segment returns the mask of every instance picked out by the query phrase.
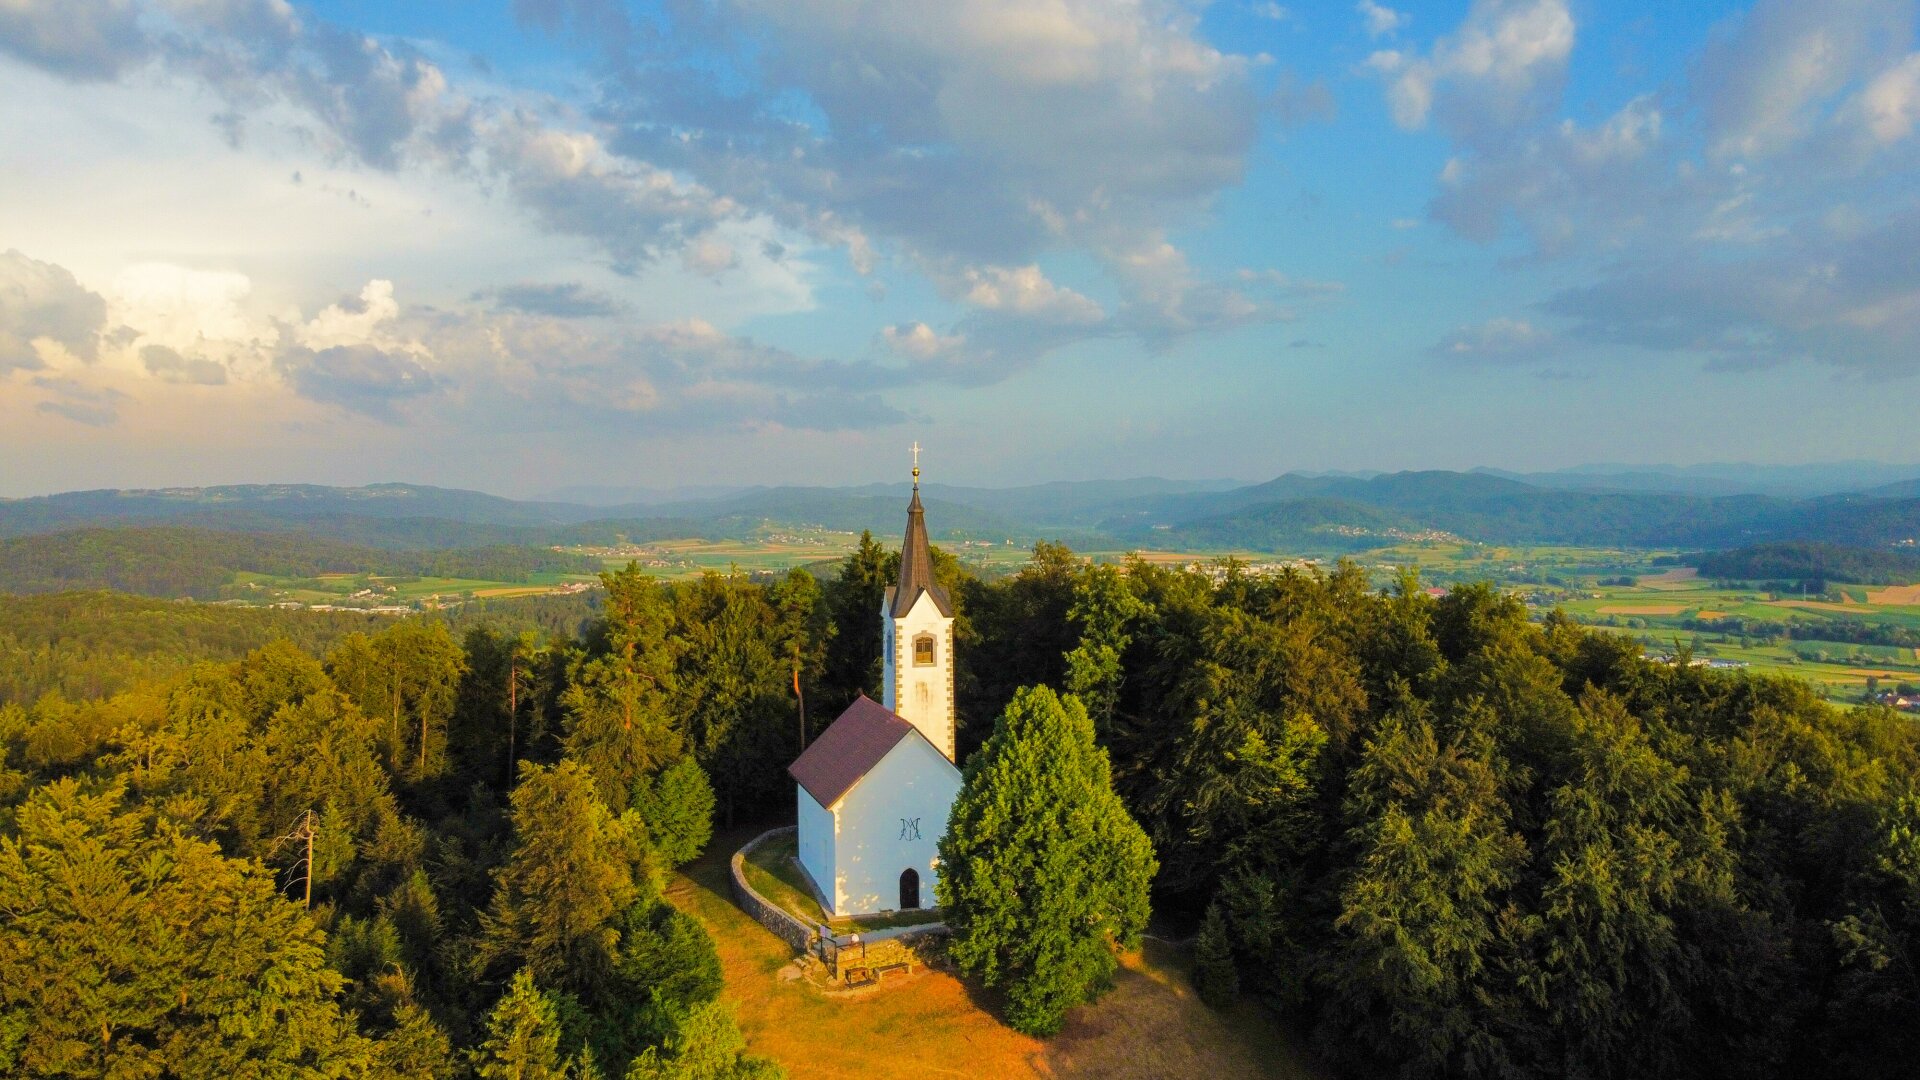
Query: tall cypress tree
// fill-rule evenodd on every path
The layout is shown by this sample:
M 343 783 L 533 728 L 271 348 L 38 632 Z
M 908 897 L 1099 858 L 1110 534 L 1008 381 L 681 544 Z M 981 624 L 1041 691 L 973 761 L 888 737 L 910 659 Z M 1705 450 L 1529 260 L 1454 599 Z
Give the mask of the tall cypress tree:
M 1151 843 L 1112 790 L 1107 753 L 1095 745 L 1092 721 L 1077 697 L 1060 697 L 1044 686 L 1021 689 L 997 722 L 995 732 L 968 762 L 940 849 L 942 871 L 935 892 L 954 931 L 952 955 L 965 971 L 1007 991 L 1009 1020 L 1018 1029 L 1038 1036 L 1058 1032 L 1068 1008 L 1090 1000 L 1110 985 L 1116 962 L 1113 947 L 1135 945 L 1149 915 L 1148 888 L 1156 868 Z

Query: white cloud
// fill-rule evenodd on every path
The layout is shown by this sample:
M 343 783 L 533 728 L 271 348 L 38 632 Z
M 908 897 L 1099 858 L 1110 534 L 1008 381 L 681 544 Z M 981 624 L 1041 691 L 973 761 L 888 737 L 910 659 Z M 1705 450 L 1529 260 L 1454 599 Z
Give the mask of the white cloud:
M 108 290 L 114 323 L 136 328 L 146 342 L 181 351 L 192 350 L 205 342 L 270 342 L 278 336 L 271 324 L 246 310 L 253 288 L 249 277 L 238 272 L 198 270 L 169 263 L 147 262 L 126 266 L 114 278 Z
M 1848 109 L 1875 140 L 1883 144 L 1892 144 L 1908 138 L 1920 120 L 1920 53 L 1912 53 L 1872 79 L 1851 102 Z
M 319 311 L 302 329 L 299 335 L 301 344 L 312 349 L 324 349 L 337 346 L 371 344 L 382 335 L 383 325 L 395 319 L 400 311 L 392 281 L 377 279 L 368 282 L 356 296 L 340 300 Z
M 885 327 L 882 332 L 882 339 L 887 348 L 892 352 L 918 360 L 926 360 L 954 352 L 965 345 L 965 335 L 941 335 L 924 323 L 916 323 Z
M 1460 28 L 1438 40 L 1426 56 L 1410 56 L 1394 51 L 1375 52 L 1367 65 L 1388 78 L 1388 99 L 1395 122 L 1407 129 L 1425 125 L 1440 93 L 1455 98 L 1445 122 L 1456 130 L 1470 132 L 1487 125 L 1504 126 L 1524 115 L 1534 104 L 1533 97 L 1545 85 L 1558 82 L 1577 36 L 1575 22 L 1564 0 L 1475 0 Z
M 958 276 L 956 291 L 967 304 L 980 310 L 1008 313 L 1050 323 L 1086 324 L 1100 321 L 1106 315 L 1098 304 L 1084 295 L 1051 282 L 1036 264 L 1022 267 L 970 267 Z
M 139 352 L 142 364 L 149 374 L 162 381 L 195 385 L 223 385 L 228 382 L 228 368 L 217 361 L 197 356 L 186 356 L 166 346 L 150 344 L 142 347 Z
M 1795 0 L 1761 0 L 1752 9 L 1721 28 L 1698 62 L 1693 89 L 1706 121 L 1710 150 L 1719 157 L 1751 157 L 1772 155 L 1791 148 L 1815 128 L 1836 97 L 1857 80 L 1891 62 L 1911 35 L 1912 7 L 1910 0 L 1830 0 L 1818 4 Z M 1898 97 L 1896 85 L 1887 88 Z
M 1551 333 L 1523 319 L 1498 317 L 1477 325 L 1460 328 L 1434 346 L 1432 352 L 1451 360 L 1479 363 L 1528 363 L 1546 358 L 1558 344 Z
M 145 56 L 147 42 L 138 24 L 139 6 L 131 0 L 8 0 L 0 5 L 0 53 L 7 53 L 75 79 L 91 80 L 112 78 Z
M 84 288 L 66 268 L 33 259 L 13 249 L 0 254 L 0 376 L 12 369 L 34 369 L 46 366 L 39 345 L 53 345 L 84 362 L 98 358 L 99 336 L 106 324 L 106 304 L 100 296 Z
M 1257 17 L 1267 20 L 1277 22 L 1286 21 L 1292 17 L 1292 13 L 1288 8 L 1269 0 L 1262 2 L 1250 4 L 1248 10 Z
M 1390 35 L 1408 25 L 1412 20 L 1410 15 L 1368 0 L 1361 0 L 1356 9 L 1362 17 L 1368 34 L 1373 37 L 1380 37 Z

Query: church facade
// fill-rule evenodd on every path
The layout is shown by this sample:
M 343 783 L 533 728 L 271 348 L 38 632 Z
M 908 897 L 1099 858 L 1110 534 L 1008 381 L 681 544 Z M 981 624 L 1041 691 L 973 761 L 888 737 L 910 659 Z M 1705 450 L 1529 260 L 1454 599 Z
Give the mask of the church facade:
M 934 581 L 916 468 L 898 581 L 886 591 L 882 607 L 883 702 L 862 695 L 788 767 L 796 783 L 798 860 L 831 917 L 854 916 L 933 906 L 933 888 L 938 872 L 937 846 L 961 782 L 955 755 L 953 616 L 950 598 Z

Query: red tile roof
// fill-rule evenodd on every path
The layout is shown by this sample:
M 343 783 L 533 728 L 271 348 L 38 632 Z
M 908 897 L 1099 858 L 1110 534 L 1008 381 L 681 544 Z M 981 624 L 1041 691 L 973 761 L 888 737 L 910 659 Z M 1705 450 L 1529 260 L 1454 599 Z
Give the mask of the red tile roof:
M 862 693 L 789 767 L 788 772 L 822 807 L 831 807 L 893 749 L 902 738 L 916 731 L 911 724 Z

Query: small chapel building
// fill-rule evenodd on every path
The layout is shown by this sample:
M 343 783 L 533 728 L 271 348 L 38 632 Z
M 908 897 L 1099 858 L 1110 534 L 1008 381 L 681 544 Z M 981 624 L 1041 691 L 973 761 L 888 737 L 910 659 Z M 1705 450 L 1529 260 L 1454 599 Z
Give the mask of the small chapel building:
M 861 695 L 788 768 L 797 785 L 797 841 L 799 860 L 831 918 L 934 906 L 933 887 L 938 875 L 937 846 L 962 780 L 955 762 L 953 611 L 947 592 L 934 583 L 931 555 L 918 488 L 917 462 L 897 585 L 887 589 L 882 606 L 883 703 Z

